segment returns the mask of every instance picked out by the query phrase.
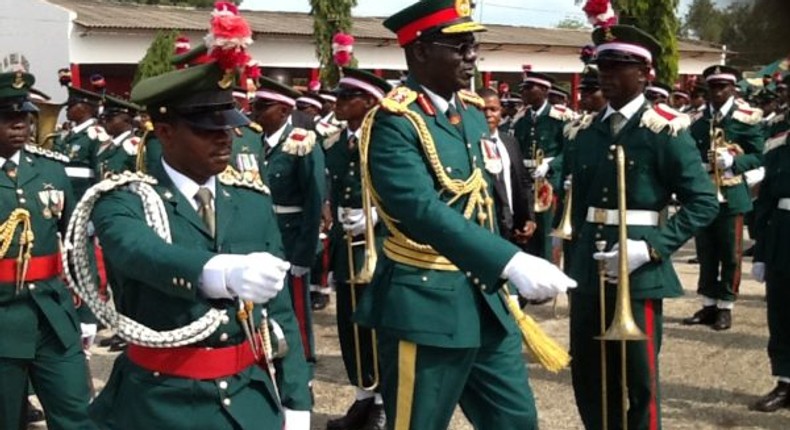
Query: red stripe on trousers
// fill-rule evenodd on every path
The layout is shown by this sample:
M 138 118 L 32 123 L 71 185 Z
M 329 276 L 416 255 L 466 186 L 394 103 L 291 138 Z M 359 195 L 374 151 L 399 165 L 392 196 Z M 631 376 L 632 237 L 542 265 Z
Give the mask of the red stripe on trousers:
M 732 285 L 733 291 L 736 296 L 739 292 L 739 288 L 741 281 L 741 269 L 742 253 L 743 225 L 744 219 L 743 215 L 737 215 L 735 221 L 735 249 L 736 267 L 733 274 Z
M 649 420 L 649 430 L 658 430 L 657 382 L 656 373 L 657 375 L 655 347 L 655 326 L 654 303 L 652 300 L 645 300 L 645 321 L 647 341 L 647 349 L 648 367 L 650 382 L 650 387 Z
M 330 243 L 329 237 L 322 240 L 323 244 L 322 266 L 320 286 L 324 288 L 328 287 L 328 277 L 330 266 L 330 251 L 329 247 Z
M 102 249 L 97 240 L 96 239 L 95 244 L 94 253 L 96 261 L 96 265 L 99 279 L 99 291 L 100 297 L 104 300 L 108 300 L 107 291 L 107 284 L 108 286 L 106 268 Z
M 305 314 L 304 291 L 304 281 L 303 277 L 291 276 L 293 288 L 293 295 L 292 299 L 294 304 L 294 311 L 296 316 L 300 331 L 305 358 L 311 358 L 310 352 L 309 341 L 307 330 L 307 315 Z

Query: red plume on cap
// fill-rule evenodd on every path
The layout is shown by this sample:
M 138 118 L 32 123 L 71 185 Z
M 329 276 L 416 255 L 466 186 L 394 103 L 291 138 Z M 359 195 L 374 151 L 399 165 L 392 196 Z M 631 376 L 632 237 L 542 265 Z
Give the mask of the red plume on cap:
M 587 16 L 590 23 L 596 27 L 610 27 L 616 24 L 618 20 L 611 5 L 610 0 L 588 0 L 583 9 Z
M 175 43 L 175 47 L 174 51 L 175 55 L 180 55 L 185 53 L 191 50 L 190 39 L 185 36 L 181 35 L 177 37 Z
M 246 20 L 238 14 L 238 9 L 235 4 L 225 1 L 218 1 L 212 14 L 211 23 L 211 29 L 205 39 L 209 57 L 217 61 L 218 65 L 229 75 L 236 69 L 244 67 L 251 61 L 251 57 L 246 50 L 252 43 L 252 32 Z M 227 76 L 222 82 L 222 86 L 230 86 L 232 82 L 232 76 Z
M 340 67 L 345 67 L 349 65 L 353 58 L 353 45 L 355 41 L 354 36 L 342 32 L 334 35 L 333 39 L 332 48 L 333 56 L 335 64 Z
M 308 90 L 311 92 L 318 92 L 321 88 L 321 82 L 317 80 L 311 80 L 308 85 Z
M 99 90 L 106 88 L 106 81 L 102 74 L 95 74 L 90 77 L 90 82 L 94 89 Z

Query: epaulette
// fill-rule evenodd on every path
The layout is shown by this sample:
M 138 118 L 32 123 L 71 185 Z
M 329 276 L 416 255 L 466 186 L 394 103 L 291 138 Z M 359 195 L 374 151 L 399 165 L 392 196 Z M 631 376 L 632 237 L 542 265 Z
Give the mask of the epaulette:
M 574 140 L 580 131 L 588 128 L 594 121 L 598 114 L 597 112 L 591 114 L 587 113 L 582 115 L 576 119 L 567 123 L 564 127 L 563 132 L 564 136 L 569 140 Z
M 401 115 L 408 111 L 410 105 L 417 100 L 419 94 L 406 86 L 402 86 L 394 89 L 383 98 L 380 102 L 381 108 L 390 113 L 398 115 Z
M 733 113 L 732 118 L 742 123 L 749 125 L 755 125 L 761 123 L 763 116 L 763 111 L 758 108 L 754 108 L 744 101 L 736 100 L 735 103 L 735 110 Z
M 787 141 L 789 132 L 784 132 L 776 135 L 766 140 L 764 146 L 764 154 L 774 149 L 778 148 L 787 144 Z
M 516 113 L 513 118 L 512 123 L 512 124 L 516 124 L 519 120 L 526 116 L 527 111 L 529 107 L 523 106 Z
M 247 126 L 252 130 L 258 133 L 262 133 L 263 131 L 262 127 L 260 124 L 251 121 Z
M 571 109 L 563 106 L 552 105 L 549 109 L 549 117 L 565 122 L 571 121 L 577 118 L 577 114 Z
M 482 97 L 475 93 L 471 91 L 467 90 L 458 90 L 458 95 L 462 102 L 472 105 L 482 110 L 485 106 L 485 102 Z
M 659 133 L 663 130 L 668 127 L 670 135 L 677 136 L 679 132 L 688 128 L 691 124 L 691 120 L 689 116 L 671 108 L 667 105 L 662 103 L 653 106 L 645 111 L 641 118 L 640 127 L 646 127 L 655 133 Z
M 776 115 L 767 122 L 767 125 L 771 126 L 782 122 L 787 118 L 786 113 L 782 113 Z
M 101 142 L 105 142 L 112 139 L 109 135 L 104 129 L 104 128 L 99 125 L 93 125 L 88 127 L 86 131 L 88 137 L 92 140 L 97 140 Z
M 27 152 L 60 162 L 65 163 L 70 163 L 70 158 L 63 154 L 47 149 L 36 146 L 35 145 L 27 144 L 25 147 L 25 151 Z
M 696 123 L 696 122 L 704 117 L 704 111 L 698 110 L 685 114 L 690 117 L 691 124 Z
M 323 148 L 326 150 L 330 149 L 333 145 L 339 141 L 341 136 L 342 136 L 342 133 L 338 132 L 328 137 L 323 140 Z
M 294 128 L 290 133 L 283 145 L 282 149 L 285 153 L 297 156 L 304 156 L 310 153 L 315 145 L 317 139 L 315 133 L 301 128 Z
M 324 139 L 328 139 L 340 134 L 339 133 L 345 128 L 341 124 L 337 124 L 330 122 L 330 120 L 326 118 L 323 118 L 316 124 L 315 129 L 316 133 Z
M 224 185 L 252 189 L 268 195 L 270 192 L 269 188 L 262 182 L 259 175 L 257 176 L 248 171 L 243 173 L 228 165 L 224 171 L 218 175 L 218 181 Z
M 136 156 L 138 153 L 139 147 L 142 140 L 140 137 L 135 136 L 131 136 L 123 141 L 121 145 L 126 153 L 131 156 Z

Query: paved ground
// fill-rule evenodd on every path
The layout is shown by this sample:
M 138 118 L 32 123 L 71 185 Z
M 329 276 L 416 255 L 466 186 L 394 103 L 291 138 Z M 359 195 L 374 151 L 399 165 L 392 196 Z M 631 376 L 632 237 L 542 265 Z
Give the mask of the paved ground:
M 706 327 L 687 327 L 680 325 L 680 320 L 694 312 L 699 304 L 694 295 L 698 266 L 685 263 L 694 254 L 689 245 L 675 255 L 675 265 L 687 292 L 684 298 L 666 301 L 665 308 L 664 344 L 661 356 L 661 380 L 664 428 L 669 430 L 736 429 L 790 429 L 790 410 L 769 414 L 750 412 L 746 406 L 773 387 L 765 349 L 767 334 L 763 286 L 749 278 L 750 264 L 745 262 L 741 297 L 734 312 L 734 327 L 729 331 L 717 333 Z M 316 374 L 315 391 L 317 401 L 313 429 L 323 429 L 327 419 L 342 414 L 353 398 L 353 390 L 345 384 L 345 375 L 336 341 L 333 306 L 315 315 L 319 360 Z M 571 387 L 569 370 L 556 375 L 530 364 L 531 384 L 536 396 L 542 429 L 555 430 L 581 429 Z M 528 309 L 540 322 L 543 328 L 567 346 L 568 338 L 567 303 L 563 298 L 558 308 L 561 318 L 555 318 L 551 305 Z M 101 386 L 108 375 L 115 355 L 101 348 L 96 348 L 92 364 L 96 385 Z M 457 412 L 450 430 L 469 430 L 473 427 Z

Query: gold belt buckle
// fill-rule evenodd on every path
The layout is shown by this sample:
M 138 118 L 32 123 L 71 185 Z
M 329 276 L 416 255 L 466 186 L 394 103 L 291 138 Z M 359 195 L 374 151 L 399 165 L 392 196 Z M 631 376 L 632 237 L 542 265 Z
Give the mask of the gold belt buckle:
M 606 224 L 607 218 L 607 211 L 603 209 L 598 208 L 594 208 L 593 213 L 593 221 L 598 224 Z

